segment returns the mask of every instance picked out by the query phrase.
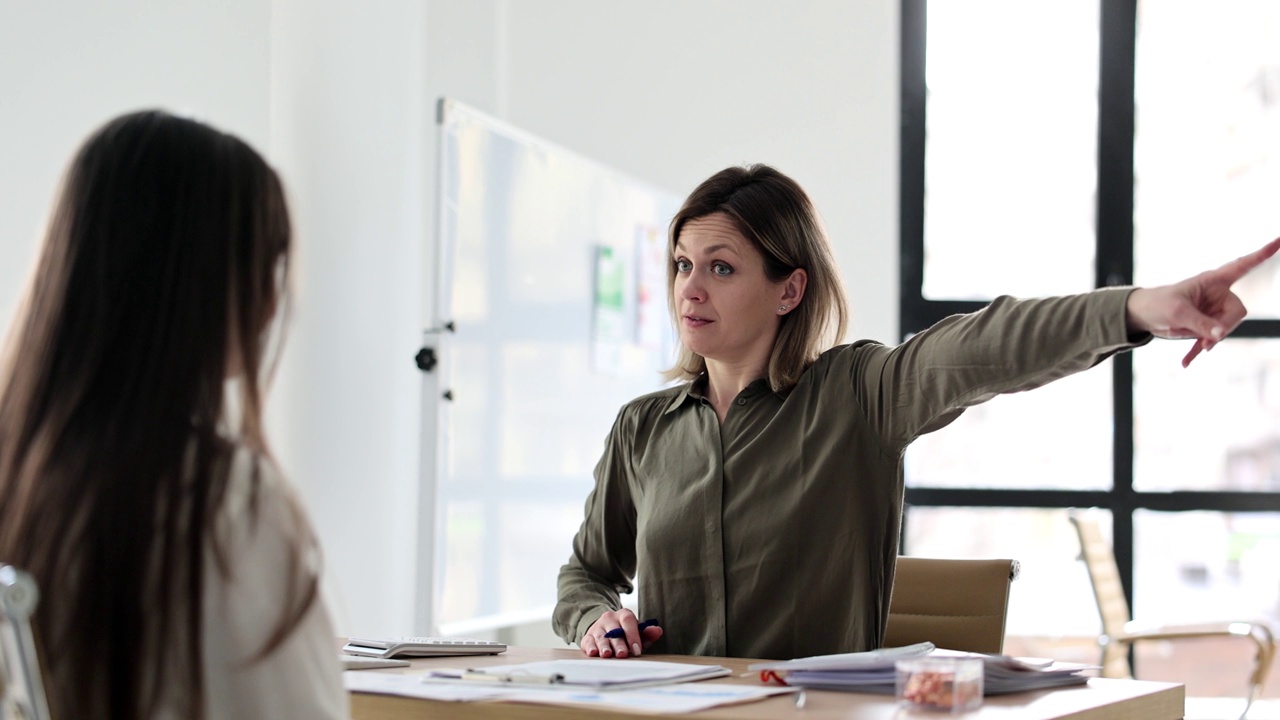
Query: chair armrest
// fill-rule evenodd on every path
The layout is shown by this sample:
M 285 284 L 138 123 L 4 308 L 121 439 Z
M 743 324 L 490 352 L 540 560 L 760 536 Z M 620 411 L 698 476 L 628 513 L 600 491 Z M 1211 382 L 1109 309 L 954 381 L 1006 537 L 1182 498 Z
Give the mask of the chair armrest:
M 1236 622 L 1225 622 L 1159 626 L 1143 625 L 1134 622 L 1126 623 L 1123 633 L 1103 637 L 1100 642 L 1104 645 L 1109 643 L 1130 644 L 1150 640 L 1175 640 L 1191 638 L 1224 637 L 1240 637 L 1252 640 L 1257 649 L 1251 682 L 1259 686 L 1266 677 L 1275 653 L 1275 644 L 1272 632 L 1267 625 L 1250 622 L 1240 621 Z

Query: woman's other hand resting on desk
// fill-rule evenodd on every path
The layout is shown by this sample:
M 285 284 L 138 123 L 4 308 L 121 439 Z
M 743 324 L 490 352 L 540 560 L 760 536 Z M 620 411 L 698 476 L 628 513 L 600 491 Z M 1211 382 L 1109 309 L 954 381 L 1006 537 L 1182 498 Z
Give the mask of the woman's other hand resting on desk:
M 654 625 L 640 629 L 640 624 L 633 612 L 624 608 L 617 611 L 606 611 L 588 630 L 580 642 L 580 648 L 588 657 L 615 658 L 625 658 L 629 656 L 640 656 L 643 650 L 662 637 L 663 631 L 661 627 Z M 624 631 L 626 637 L 610 638 L 605 636 L 609 631 L 620 628 Z
M 1195 338 L 1196 342 L 1181 362 L 1185 368 L 1203 351 L 1208 351 L 1233 331 L 1246 316 L 1246 310 L 1242 302 L 1231 290 L 1232 285 L 1250 271 L 1274 255 L 1280 248 L 1279 237 L 1258 250 L 1227 263 L 1218 268 L 1206 271 L 1175 284 L 1150 288 L 1138 288 L 1130 294 L 1127 305 L 1128 324 L 1131 330 L 1147 332 L 1162 338 L 1184 339 Z

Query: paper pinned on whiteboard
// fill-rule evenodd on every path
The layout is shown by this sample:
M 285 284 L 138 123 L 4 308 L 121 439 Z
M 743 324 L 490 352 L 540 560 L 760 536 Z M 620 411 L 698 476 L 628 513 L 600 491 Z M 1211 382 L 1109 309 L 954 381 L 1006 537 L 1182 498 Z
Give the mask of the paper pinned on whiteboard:
M 635 275 L 636 279 L 635 342 L 647 351 L 660 354 L 659 364 L 665 366 L 672 351 L 672 331 L 667 299 L 667 268 L 666 235 L 660 227 L 651 225 L 638 225 L 635 244 Z
M 593 366 L 596 371 L 616 375 L 622 372 L 622 354 L 629 338 L 627 325 L 626 294 L 628 262 L 610 246 L 596 246 L 592 328 L 592 352 Z

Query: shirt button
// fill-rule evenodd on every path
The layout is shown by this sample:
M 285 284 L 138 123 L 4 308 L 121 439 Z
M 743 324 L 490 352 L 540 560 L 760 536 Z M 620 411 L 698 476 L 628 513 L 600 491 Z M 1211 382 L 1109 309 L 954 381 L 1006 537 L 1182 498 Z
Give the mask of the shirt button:
M 747 399 L 745 398 L 738 398 L 736 403 L 740 406 L 745 406 L 747 403 Z

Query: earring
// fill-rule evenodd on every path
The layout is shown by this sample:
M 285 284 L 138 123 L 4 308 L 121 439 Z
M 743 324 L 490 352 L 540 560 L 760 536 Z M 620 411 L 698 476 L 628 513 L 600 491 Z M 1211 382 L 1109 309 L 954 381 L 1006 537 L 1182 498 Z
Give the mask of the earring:
M 779 306 L 779 310 L 777 310 L 781 313 L 785 312 L 788 310 L 789 306 L 784 304 L 784 305 Z

